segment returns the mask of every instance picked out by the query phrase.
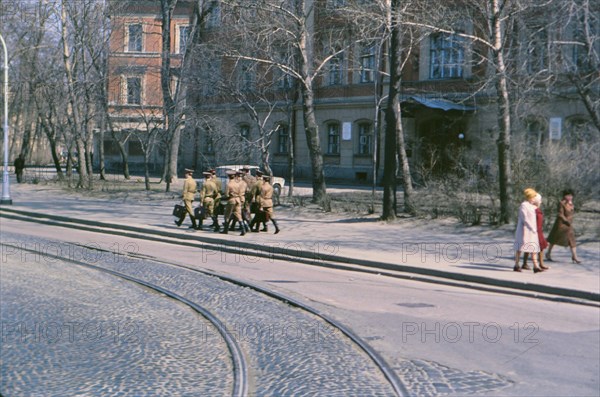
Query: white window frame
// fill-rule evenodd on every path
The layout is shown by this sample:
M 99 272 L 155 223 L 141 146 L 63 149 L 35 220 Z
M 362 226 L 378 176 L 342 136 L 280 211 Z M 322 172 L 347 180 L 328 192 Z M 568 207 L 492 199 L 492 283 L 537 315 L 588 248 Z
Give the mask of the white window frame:
M 189 36 L 191 32 L 191 26 L 188 24 L 181 24 L 176 26 L 176 41 L 175 45 L 176 49 L 176 53 L 179 54 L 183 55 L 185 51 L 185 47 L 184 45 L 182 49 L 182 42 L 184 42 L 186 46 L 187 44 L 188 46 L 190 38 Z M 187 31 L 187 36 L 183 41 L 182 38 L 182 29 L 186 29 Z
M 429 64 L 429 78 L 439 80 L 448 79 L 463 78 L 465 71 L 466 39 L 456 34 L 438 33 L 430 35 Z
M 144 25 L 138 21 L 134 23 L 130 23 L 126 24 L 125 29 L 125 42 L 124 44 L 125 48 L 125 52 L 136 53 L 140 53 L 144 52 Z M 140 26 L 140 50 L 132 50 L 130 47 L 131 33 L 130 31 L 133 26 Z
M 122 78 L 122 103 L 129 106 L 141 106 L 144 102 L 144 81 L 143 76 L 139 75 L 123 75 Z M 139 79 L 139 103 L 129 103 L 129 79 Z
M 327 123 L 327 154 L 332 155 L 340 155 L 340 130 L 341 128 L 340 123 L 335 122 Z

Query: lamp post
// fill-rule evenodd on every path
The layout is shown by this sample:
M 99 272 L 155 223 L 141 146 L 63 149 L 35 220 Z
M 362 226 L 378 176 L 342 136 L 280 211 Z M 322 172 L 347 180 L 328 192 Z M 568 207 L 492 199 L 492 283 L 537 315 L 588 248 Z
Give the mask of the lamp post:
M 8 160 L 9 152 L 8 139 L 9 135 L 8 126 L 8 54 L 6 44 L 1 34 L 0 35 L 0 40 L 2 44 L 4 52 L 4 114 L 3 137 L 4 160 L 3 164 L 2 191 L 2 196 L 0 202 L 0 204 L 5 204 L 12 205 L 12 200 L 10 194 L 10 189 L 8 167 Z

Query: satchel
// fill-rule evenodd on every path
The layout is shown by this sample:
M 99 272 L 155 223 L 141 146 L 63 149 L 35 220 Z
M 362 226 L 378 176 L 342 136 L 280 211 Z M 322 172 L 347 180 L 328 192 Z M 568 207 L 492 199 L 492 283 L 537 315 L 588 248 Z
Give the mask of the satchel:
M 185 216 L 186 210 L 185 206 L 179 204 L 175 204 L 172 215 L 179 218 Z
M 197 219 L 205 219 L 205 210 L 203 206 L 199 206 L 194 209 L 194 217 Z

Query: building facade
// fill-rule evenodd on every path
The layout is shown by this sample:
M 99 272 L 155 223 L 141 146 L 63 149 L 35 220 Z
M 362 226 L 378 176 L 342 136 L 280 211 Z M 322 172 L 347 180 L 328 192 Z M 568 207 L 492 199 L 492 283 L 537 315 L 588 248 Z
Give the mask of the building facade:
M 205 32 L 201 49 L 196 53 L 186 100 L 187 109 L 180 150 L 180 165 L 204 169 L 227 163 L 260 163 L 266 160 L 276 174 L 287 176 L 293 165 L 295 177 L 311 179 L 311 165 L 303 119 L 303 108 L 293 75 L 270 63 L 249 61 L 252 57 L 222 43 L 241 37 L 230 26 L 242 24 L 242 17 L 217 4 L 202 27 Z M 417 180 L 457 169 L 466 158 L 482 172 L 493 173 L 498 135 L 498 96 L 490 78 L 495 72 L 481 57 L 487 51 L 466 37 L 478 34 L 476 22 L 463 21 L 458 33 L 426 32 L 410 43 L 402 78 L 402 111 L 407 153 Z M 327 178 L 363 181 L 381 178 L 383 166 L 383 116 L 389 71 L 387 48 L 376 41 L 357 40 L 340 15 L 347 4 L 343 1 L 317 0 L 308 3 L 313 8 L 305 25 L 314 39 L 315 53 L 330 56 L 314 80 L 314 106 Z M 579 27 L 573 26 L 558 33 L 550 28 L 522 28 L 513 34 L 537 40 L 515 40 L 512 50 L 515 81 L 513 131 L 517 143 L 534 148 L 546 142 L 580 141 L 598 133 L 588 106 L 573 80 L 555 68 L 582 68 L 589 63 L 577 45 L 549 46 L 554 42 L 574 43 Z M 160 125 L 162 105 L 160 82 L 160 15 L 140 5 L 114 18 L 114 33 L 111 39 L 110 83 L 111 107 L 114 111 L 114 121 L 121 131 L 142 130 L 150 124 L 140 121 L 145 111 Z M 173 67 L 177 67 L 177 53 L 184 44 L 191 8 L 180 1 L 172 23 Z M 554 76 L 553 87 L 539 83 L 544 74 Z M 588 53 L 598 55 L 600 43 L 596 38 Z M 325 41 L 325 35 L 334 31 L 337 37 Z

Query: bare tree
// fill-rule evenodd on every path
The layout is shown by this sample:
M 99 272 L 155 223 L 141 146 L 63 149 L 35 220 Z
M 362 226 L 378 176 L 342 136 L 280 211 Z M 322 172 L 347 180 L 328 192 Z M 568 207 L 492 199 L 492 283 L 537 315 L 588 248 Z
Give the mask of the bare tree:
M 225 1 L 231 11 L 228 13 L 235 18 L 234 29 L 240 39 L 235 41 L 240 44 L 237 48 L 228 50 L 227 56 L 233 59 L 241 59 L 270 66 L 291 77 L 297 82 L 301 100 L 305 133 L 311 162 L 313 197 L 313 201 L 326 210 L 330 210 L 330 202 L 327 195 L 320 133 L 315 111 L 315 90 L 329 63 L 338 56 L 348 50 L 350 44 L 344 26 L 335 26 L 322 29 L 315 22 L 315 5 L 313 1 L 291 1 L 261 0 L 250 3 L 238 0 Z
M 190 75 L 193 49 L 202 41 L 203 25 L 217 4 L 215 0 L 195 0 L 190 20 L 189 39 L 178 71 L 172 68 L 171 37 L 172 39 L 171 24 L 174 11 L 177 5 L 177 0 L 160 0 L 162 29 L 161 74 L 161 84 L 163 99 L 164 119 L 166 134 L 168 142 L 167 158 L 165 164 L 164 176 L 166 183 L 166 190 L 169 191 L 172 180 L 177 177 L 177 165 L 181 133 L 181 129 L 186 111 L 184 106 L 189 82 L 194 77 Z M 177 81 L 173 91 L 172 87 L 173 80 Z

